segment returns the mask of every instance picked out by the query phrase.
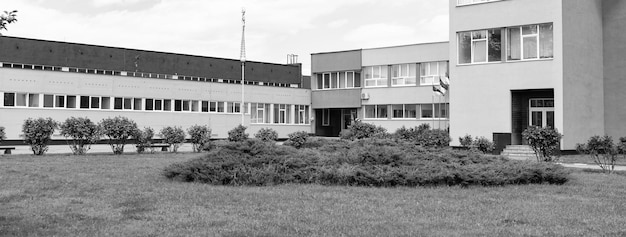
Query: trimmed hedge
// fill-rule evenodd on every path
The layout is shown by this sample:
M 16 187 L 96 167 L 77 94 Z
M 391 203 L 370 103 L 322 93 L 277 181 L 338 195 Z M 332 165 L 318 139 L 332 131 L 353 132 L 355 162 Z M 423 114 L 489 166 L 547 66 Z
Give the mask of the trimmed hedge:
M 200 182 L 218 185 L 271 185 L 287 183 L 313 183 L 325 185 L 352 185 L 386 187 L 399 186 L 478 185 L 487 186 L 517 184 L 562 184 L 568 181 L 568 173 L 561 165 L 521 161 L 513 161 L 497 156 L 490 156 L 464 151 L 441 150 L 416 147 L 412 144 L 383 139 L 361 140 L 353 142 L 344 141 L 330 142 L 315 148 L 296 149 L 289 146 L 280 146 L 255 139 L 251 139 L 244 142 L 226 144 L 203 157 L 181 163 L 177 163 L 165 168 L 164 173 L 167 178 L 189 182 Z

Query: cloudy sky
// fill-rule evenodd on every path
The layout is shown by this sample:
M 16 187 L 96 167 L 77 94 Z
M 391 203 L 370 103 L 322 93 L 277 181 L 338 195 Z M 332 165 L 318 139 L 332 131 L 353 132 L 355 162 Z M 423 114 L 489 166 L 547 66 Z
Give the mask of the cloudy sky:
M 18 10 L 18 22 L 10 25 L 4 35 L 10 36 L 91 44 L 227 58 L 239 58 L 241 34 L 241 9 L 246 8 L 246 54 L 248 60 L 278 63 L 286 63 L 287 54 L 297 54 L 299 62 L 303 63 L 303 73 L 310 76 L 310 53 L 323 52 L 448 40 L 448 0 L 265 0 L 13 0 L 3 2 L 0 11 Z

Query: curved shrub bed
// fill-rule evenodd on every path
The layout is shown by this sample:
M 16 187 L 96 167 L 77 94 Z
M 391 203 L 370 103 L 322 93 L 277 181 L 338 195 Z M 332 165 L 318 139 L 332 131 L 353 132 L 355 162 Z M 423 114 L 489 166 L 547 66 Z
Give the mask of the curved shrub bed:
M 568 172 L 561 166 L 549 163 L 514 161 L 495 156 L 490 156 L 462 151 L 425 149 L 406 143 L 389 140 L 362 140 L 351 142 L 338 140 L 331 142 L 326 141 L 321 145 L 303 146 L 313 148 L 297 149 L 287 146 L 279 146 L 252 139 L 244 142 L 230 143 L 209 153 L 204 157 L 168 166 L 163 172 L 167 178 L 189 182 L 200 182 L 221 185 L 269 185 L 287 183 L 314 183 L 326 185 L 388 186 L 482 185 L 486 186 L 516 184 L 562 184 L 568 181 Z

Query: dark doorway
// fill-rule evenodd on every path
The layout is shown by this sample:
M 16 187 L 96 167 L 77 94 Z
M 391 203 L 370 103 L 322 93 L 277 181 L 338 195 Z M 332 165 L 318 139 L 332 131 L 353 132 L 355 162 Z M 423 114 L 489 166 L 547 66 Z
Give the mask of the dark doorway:
M 521 145 L 526 143 L 522 138 L 522 132 L 531 124 L 545 126 L 554 126 L 554 89 L 537 89 L 535 90 L 512 90 L 512 128 L 511 143 L 514 145 Z

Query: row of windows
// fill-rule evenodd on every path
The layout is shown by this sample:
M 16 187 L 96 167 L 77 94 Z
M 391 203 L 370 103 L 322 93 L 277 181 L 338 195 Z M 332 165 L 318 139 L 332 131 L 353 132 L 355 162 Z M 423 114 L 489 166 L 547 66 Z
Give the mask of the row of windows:
M 251 123 L 254 124 L 309 124 L 309 105 L 299 105 L 279 104 L 257 103 L 251 103 Z
M 437 104 L 403 104 L 381 105 L 365 105 L 363 108 L 364 114 L 364 118 L 380 118 L 389 119 L 387 118 L 396 119 L 421 119 L 444 118 L 448 118 L 449 104 L 445 103 Z
M 0 63 L 0 67 L 8 68 L 21 69 L 41 70 L 50 71 L 66 72 L 81 73 L 103 75 L 138 77 L 149 78 L 166 79 L 173 79 L 191 81 L 220 83 L 241 84 L 240 80 L 231 79 L 211 78 L 190 76 L 162 74 L 156 73 L 134 72 L 116 71 L 110 70 L 92 69 L 68 67 L 49 66 L 28 64 L 10 63 Z M 299 88 L 298 84 L 275 83 L 246 80 L 244 84 L 249 85 L 271 86 L 276 87 L 290 87 Z
M 398 86 L 414 86 L 418 85 L 418 76 L 417 72 L 419 71 L 419 85 L 424 86 L 439 83 L 439 78 L 444 77 L 448 75 L 448 62 L 444 61 L 436 62 L 414 63 L 403 64 L 371 66 L 363 67 L 362 71 L 364 80 L 364 87 L 377 87 Z M 360 73 L 351 71 L 345 72 L 333 72 L 317 74 L 317 85 L 316 89 L 320 90 L 327 89 L 356 88 L 361 87 L 360 82 Z
M 539 24 L 482 30 L 463 32 L 458 32 L 458 38 L 459 42 L 458 47 L 459 64 L 468 64 L 494 62 L 509 61 L 532 60 L 553 58 L 553 23 Z M 506 42 L 505 46 L 501 42 Z

